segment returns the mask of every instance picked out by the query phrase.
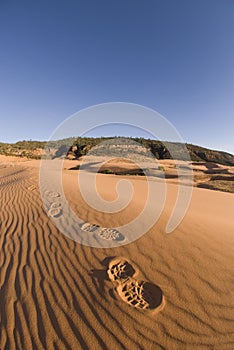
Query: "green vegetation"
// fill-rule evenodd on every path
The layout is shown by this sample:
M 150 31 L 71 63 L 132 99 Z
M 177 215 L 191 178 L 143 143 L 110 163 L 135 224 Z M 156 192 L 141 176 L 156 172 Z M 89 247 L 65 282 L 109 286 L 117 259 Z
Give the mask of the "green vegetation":
M 144 169 L 130 169 L 126 170 L 120 169 L 101 169 L 97 172 L 104 174 L 121 175 L 130 175 L 141 176 L 145 176 Z
M 83 137 L 75 137 L 62 140 L 45 142 L 39 141 L 20 141 L 14 144 L 6 143 L 0 143 L 0 154 L 32 158 L 50 157 L 54 158 L 59 157 L 67 157 L 71 159 L 77 159 L 82 156 L 87 154 L 92 149 L 93 155 L 105 155 L 106 151 L 106 147 L 94 147 L 101 144 L 102 142 L 112 140 L 114 137 L 101 137 L 97 138 Z M 115 137 L 115 148 L 114 150 L 116 157 L 120 157 L 127 153 L 133 153 L 137 155 L 152 155 L 158 159 L 172 159 L 168 149 L 173 149 L 174 158 L 181 160 L 185 160 L 183 149 L 180 143 L 172 142 L 163 142 L 155 140 L 140 138 L 131 138 Z M 212 150 L 190 144 L 185 144 L 188 150 L 192 161 L 214 162 L 226 165 L 234 165 L 234 155 L 224 152 Z M 135 146 L 134 147 L 134 142 L 142 145 L 145 149 Z M 129 147 L 124 149 L 123 145 L 129 142 Z
M 212 179 L 209 181 L 198 184 L 198 187 L 213 190 L 221 191 L 225 192 L 234 193 L 234 181 L 232 180 L 214 180 Z
M 165 172 L 165 168 L 163 166 L 159 166 L 158 169 L 159 170 Z
M 0 143 L 0 154 L 10 156 L 29 157 L 27 158 L 40 159 L 41 157 L 41 149 L 45 148 L 46 142 L 34 141 L 27 141 L 23 140 L 25 141 L 20 141 L 13 144 L 7 143 Z

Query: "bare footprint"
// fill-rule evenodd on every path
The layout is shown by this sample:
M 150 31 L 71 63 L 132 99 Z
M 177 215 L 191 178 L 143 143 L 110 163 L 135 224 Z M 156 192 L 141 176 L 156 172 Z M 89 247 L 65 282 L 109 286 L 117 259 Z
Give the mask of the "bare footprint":
M 121 283 L 127 279 L 136 275 L 136 271 L 134 268 L 126 259 L 122 258 L 116 258 L 111 261 L 109 265 L 109 269 L 107 271 L 108 276 L 110 280 Z
M 162 291 L 159 287 L 149 282 L 141 281 L 136 280 L 131 278 L 124 283 L 119 285 L 117 288 L 117 291 L 122 300 L 129 304 L 129 305 L 140 309 L 149 310 L 154 310 L 161 311 L 164 306 L 164 299 Z

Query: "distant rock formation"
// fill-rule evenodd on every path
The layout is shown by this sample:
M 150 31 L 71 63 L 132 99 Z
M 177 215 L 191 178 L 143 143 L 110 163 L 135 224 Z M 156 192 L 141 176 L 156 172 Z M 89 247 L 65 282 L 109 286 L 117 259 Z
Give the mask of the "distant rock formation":
M 60 158 L 77 159 L 87 154 L 95 146 L 97 146 L 103 142 L 113 139 L 112 137 L 106 138 L 83 138 L 79 137 L 55 141 L 44 142 L 36 141 L 20 141 L 14 144 L 0 143 L 0 154 L 39 159 L 42 157 Z M 112 151 L 115 151 L 117 156 L 127 152 L 133 153 L 137 155 L 149 152 L 158 159 L 170 159 L 172 158 L 167 147 L 172 148 L 177 160 L 182 160 L 184 155 L 179 143 L 171 142 L 165 142 L 141 138 L 130 138 L 129 146 L 125 144 L 129 138 L 115 137 L 115 144 L 110 146 Z M 234 165 L 234 155 L 221 151 L 212 150 L 202 147 L 190 144 L 185 144 L 188 150 L 192 161 L 200 161 L 213 162 L 225 165 Z M 100 147 L 95 147 L 95 152 L 99 155 L 103 154 L 102 147 L 105 152 L 105 148 L 101 144 Z M 134 144 L 135 142 L 141 145 Z

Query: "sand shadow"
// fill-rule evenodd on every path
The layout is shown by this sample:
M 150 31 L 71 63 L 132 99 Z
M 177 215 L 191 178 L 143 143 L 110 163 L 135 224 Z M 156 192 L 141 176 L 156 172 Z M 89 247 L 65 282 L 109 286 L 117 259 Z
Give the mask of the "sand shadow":
M 138 271 L 128 260 L 122 257 L 106 257 L 101 263 L 105 268 L 105 270 L 93 270 L 91 275 L 96 286 L 97 282 L 100 290 L 104 293 L 104 281 L 111 281 L 113 284 L 113 288 L 109 290 L 109 294 L 112 298 L 116 300 L 117 295 L 126 303 L 130 306 L 134 307 L 138 309 L 153 311 L 159 311 L 163 308 L 165 303 L 162 291 L 160 287 L 152 283 L 147 281 L 137 280 L 135 277 Z
M 85 170 L 91 172 L 95 172 L 97 171 L 96 167 L 93 167 L 96 165 L 101 163 L 99 162 L 91 162 L 87 164 L 78 165 L 67 169 L 70 170 Z
M 121 282 L 133 277 L 136 273 L 137 271 L 129 261 L 123 258 L 117 258 L 115 259 L 111 259 L 113 260 L 109 263 L 109 267 L 107 271 L 107 274 L 110 280 L 114 282 L 116 281 L 121 283 Z
M 109 266 L 110 262 L 116 257 L 114 256 L 109 256 L 111 257 L 106 257 L 105 259 L 101 261 L 101 265 L 106 269 L 92 269 L 89 274 L 91 276 L 93 283 L 97 286 L 100 291 L 104 293 L 104 283 L 105 281 L 109 281 L 108 273 L 107 273 Z
M 138 281 L 134 280 L 130 280 L 129 283 L 123 284 L 125 285 L 120 285 L 117 289 L 118 293 L 122 300 L 126 302 L 131 306 L 141 309 L 154 310 L 162 306 L 163 302 L 163 293 L 160 287 L 150 282 Z
M 102 294 L 104 294 L 104 283 L 105 281 L 109 281 L 107 273 L 107 270 L 98 270 L 92 269 L 89 274 L 91 276 L 92 280 L 93 283 Z

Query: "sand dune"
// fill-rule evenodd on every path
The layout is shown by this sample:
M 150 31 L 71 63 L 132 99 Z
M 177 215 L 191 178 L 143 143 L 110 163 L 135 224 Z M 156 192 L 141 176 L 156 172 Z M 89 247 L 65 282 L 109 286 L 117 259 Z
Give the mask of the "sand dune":
M 0 229 L 1 255 L 0 259 L 1 313 L 2 324 L 1 349 L 109 349 L 148 349 L 172 349 L 230 350 L 234 348 L 233 319 L 234 315 L 233 278 L 233 254 L 234 232 L 233 218 L 234 198 L 233 194 L 194 188 L 191 204 L 186 216 L 178 228 L 172 234 L 166 235 L 164 231 L 176 197 L 177 189 L 176 184 L 169 184 L 165 208 L 159 220 L 151 230 L 137 241 L 116 248 L 93 248 L 76 243 L 58 231 L 43 208 L 39 190 L 38 175 L 39 162 L 35 161 L 18 163 L 12 160 L 2 162 L 0 168 L 0 188 L 1 204 Z M 89 208 L 75 189 L 76 172 L 64 171 L 64 186 L 66 195 L 74 211 L 78 211 L 84 222 L 105 227 L 114 227 L 129 220 L 141 211 L 144 195 L 140 198 L 138 193 L 145 193 L 145 178 L 130 178 L 137 191 L 132 203 L 119 215 L 105 215 Z M 101 195 L 109 201 L 115 194 L 113 189 L 116 176 L 99 174 L 98 179 Z

